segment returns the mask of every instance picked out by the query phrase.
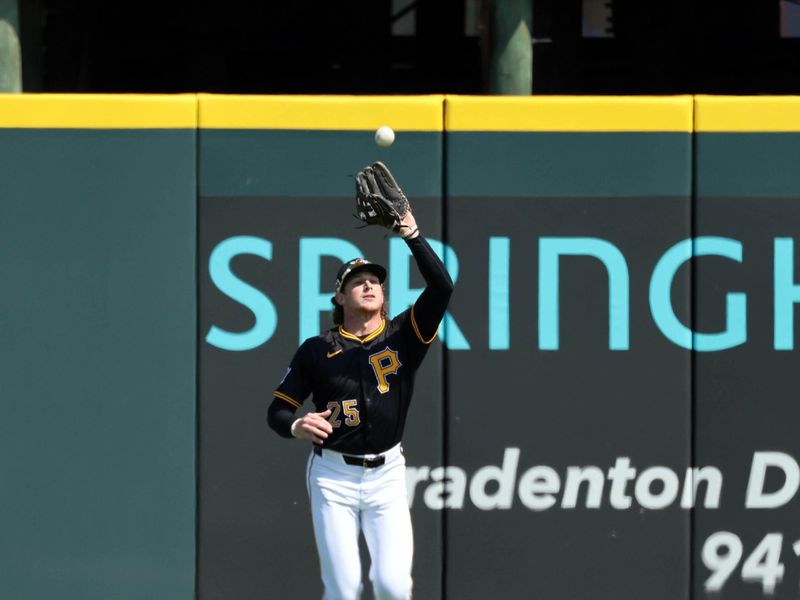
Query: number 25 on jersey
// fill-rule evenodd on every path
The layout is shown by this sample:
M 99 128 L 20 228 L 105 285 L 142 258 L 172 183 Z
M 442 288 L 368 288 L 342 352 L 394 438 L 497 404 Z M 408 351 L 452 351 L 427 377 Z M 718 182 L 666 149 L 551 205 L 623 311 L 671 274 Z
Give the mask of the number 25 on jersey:
M 327 407 L 332 412 L 328 420 L 333 428 L 338 428 L 343 423 L 349 427 L 354 427 L 360 424 L 360 417 L 356 399 L 342 401 L 341 406 L 337 401 L 328 402 Z

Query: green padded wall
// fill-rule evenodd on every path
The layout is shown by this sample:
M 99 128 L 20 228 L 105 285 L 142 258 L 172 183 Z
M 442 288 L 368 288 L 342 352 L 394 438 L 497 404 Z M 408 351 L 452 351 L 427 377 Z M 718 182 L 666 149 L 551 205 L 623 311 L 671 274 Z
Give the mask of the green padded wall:
M 193 98 L 87 97 L 0 97 L 0 270 L 2 277 L 0 316 L 3 355 L 0 367 L 0 507 L 2 514 L 0 597 L 21 600 L 191 599 L 194 595 L 195 547 L 195 213 L 195 104 Z

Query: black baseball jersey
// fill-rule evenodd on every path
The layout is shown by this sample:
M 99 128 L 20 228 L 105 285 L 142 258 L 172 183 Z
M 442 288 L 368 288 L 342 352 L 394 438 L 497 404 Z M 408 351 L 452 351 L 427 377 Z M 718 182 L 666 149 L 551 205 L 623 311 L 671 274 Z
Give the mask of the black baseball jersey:
M 275 399 L 270 408 L 269 423 L 277 431 L 287 437 L 296 410 L 308 396 L 312 396 L 315 412 L 332 411 L 329 419 L 334 431 L 325 441 L 325 447 L 349 454 L 378 453 L 387 450 L 401 441 L 407 414 L 413 391 L 415 374 L 434 339 L 452 290 L 452 283 L 443 265 L 424 239 L 419 237 L 407 242 L 428 285 L 413 306 L 390 321 L 383 320 L 377 329 L 363 338 L 350 334 L 340 326 L 305 341 L 297 351 L 283 379 L 274 393 Z

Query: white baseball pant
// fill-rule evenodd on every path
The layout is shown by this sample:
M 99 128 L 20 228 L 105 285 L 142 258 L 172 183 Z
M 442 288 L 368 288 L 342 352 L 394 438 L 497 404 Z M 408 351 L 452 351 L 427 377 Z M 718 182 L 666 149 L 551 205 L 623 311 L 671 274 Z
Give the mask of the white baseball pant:
M 361 568 L 358 540 L 362 528 L 369 551 L 371 562 L 369 577 L 373 586 L 376 600 L 407 600 L 411 598 L 412 580 L 413 535 L 406 491 L 405 459 L 399 444 L 384 453 L 385 464 L 372 468 L 345 464 L 342 454 L 324 449 L 320 455 L 312 452 L 308 460 L 307 479 L 315 535 L 324 587 L 323 600 L 359 600 L 362 591 Z M 364 455 L 370 459 L 376 455 Z

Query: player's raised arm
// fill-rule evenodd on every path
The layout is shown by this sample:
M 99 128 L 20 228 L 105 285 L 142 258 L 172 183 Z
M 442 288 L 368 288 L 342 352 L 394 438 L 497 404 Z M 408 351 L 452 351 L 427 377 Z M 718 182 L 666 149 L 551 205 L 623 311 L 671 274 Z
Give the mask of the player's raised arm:
M 356 198 L 358 215 L 366 224 L 377 224 L 392 230 L 405 239 L 426 282 L 426 287 L 412 308 L 411 319 L 418 337 L 425 343 L 430 343 L 435 336 L 446 309 L 453 290 L 453 283 L 444 265 L 421 234 L 409 202 L 388 168 L 382 162 L 376 162 L 356 174 Z
M 440 323 L 443 318 L 453 290 L 453 283 L 443 263 L 422 236 L 418 235 L 406 241 L 414 257 L 420 272 L 425 280 L 427 285 L 411 309 L 411 320 L 417 334 L 422 342 L 429 343 L 434 339 Z

